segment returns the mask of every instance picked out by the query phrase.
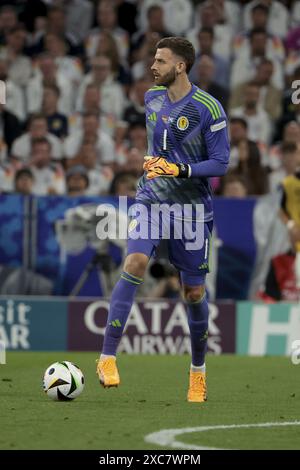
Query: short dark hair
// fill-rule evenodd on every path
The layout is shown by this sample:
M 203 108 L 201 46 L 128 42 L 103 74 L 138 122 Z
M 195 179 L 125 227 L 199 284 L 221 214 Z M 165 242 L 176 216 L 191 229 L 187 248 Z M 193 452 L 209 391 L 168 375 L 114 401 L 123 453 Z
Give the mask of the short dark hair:
M 116 174 L 113 179 L 110 186 L 109 193 L 111 195 L 116 195 L 118 185 L 123 183 L 130 182 L 135 183 L 137 182 L 137 178 L 135 176 L 132 172 L 123 171 Z M 136 187 L 132 188 L 136 190 Z
M 32 171 L 28 168 L 22 168 L 18 170 L 17 170 L 15 174 L 15 182 L 16 182 L 23 176 L 27 176 L 33 180 L 34 180 L 34 177 Z
M 195 59 L 195 51 L 194 47 L 191 42 L 184 38 L 180 37 L 167 37 L 162 39 L 157 43 L 156 48 L 157 49 L 167 48 L 171 50 L 175 54 L 181 57 L 184 61 L 186 65 L 186 73 L 189 73 L 194 63 Z
M 230 124 L 239 124 L 247 130 L 248 129 L 248 125 L 246 120 L 244 118 L 240 117 L 231 117 L 230 120 Z

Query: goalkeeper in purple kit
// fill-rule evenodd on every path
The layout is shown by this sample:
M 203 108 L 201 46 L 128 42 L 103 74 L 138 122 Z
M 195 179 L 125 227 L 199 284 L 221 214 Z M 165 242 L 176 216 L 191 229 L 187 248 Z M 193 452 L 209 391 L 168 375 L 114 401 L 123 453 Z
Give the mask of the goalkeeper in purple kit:
M 209 177 L 225 175 L 229 157 L 229 142 L 227 130 L 227 119 L 221 104 L 210 95 L 189 82 L 188 74 L 195 60 L 195 50 L 188 40 L 178 37 L 163 38 L 158 42 L 152 68 L 155 84 L 145 95 L 148 150 L 144 165 L 145 172 L 139 182 L 136 198 L 137 205 L 142 205 L 149 208 L 160 204 L 196 207 L 201 204 L 203 208 L 201 220 L 197 220 L 192 209 L 191 220 L 194 227 L 201 223 L 204 236 L 202 245 L 196 249 L 187 249 L 185 235 L 180 239 L 171 236 L 168 242 L 170 262 L 179 270 L 183 298 L 186 303 L 192 352 L 187 399 L 191 402 L 204 402 L 207 398 L 205 356 L 207 347 L 208 325 L 208 307 L 205 288 L 205 277 L 209 269 L 209 244 L 213 222 L 212 198 Z M 105 387 L 117 386 L 120 382 L 116 361 L 116 353 L 134 298 L 137 287 L 142 283 L 145 270 L 161 239 L 161 231 L 157 237 L 139 238 L 131 236 L 130 227 L 136 228 L 132 222 L 129 227 L 128 252 L 121 277 L 113 290 L 102 352 L 96 368 L 100 382 Z M 149 225 L 153 222 L 149 212 L 141 222 Z

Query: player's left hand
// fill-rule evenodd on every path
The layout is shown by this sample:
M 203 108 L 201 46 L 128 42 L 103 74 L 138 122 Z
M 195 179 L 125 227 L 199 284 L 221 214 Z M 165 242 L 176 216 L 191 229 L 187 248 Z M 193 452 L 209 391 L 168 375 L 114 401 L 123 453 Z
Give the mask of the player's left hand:
M 172 163 L 168 162 L 165 158 L 161 157 L 156 157 L 146 156 L 144 157 L 145 161 L 143 168 L 147 173 L 147 179 L 151 179 L 157 177 L 163 176 L 168 177 L 179 177 L 179 168 L 177 164 Z

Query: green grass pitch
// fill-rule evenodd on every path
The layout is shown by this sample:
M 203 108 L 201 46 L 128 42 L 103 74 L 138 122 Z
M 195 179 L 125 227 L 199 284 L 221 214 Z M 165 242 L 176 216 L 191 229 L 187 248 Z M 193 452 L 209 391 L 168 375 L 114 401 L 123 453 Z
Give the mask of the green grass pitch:
M 187 403 L 186 398 L 189 360 L 188 356 L 134 356 L 120 355 L 118 361 L 122 384 L 118 389 L 103 389 L 98 383 L 95 373 L 96 353 L 45 352 L 7 352 L 7 365 L 0 365 L 0 449 L 96 449 L 100 450 L 127 449 L 164 449 L 156 444 L 148 444 L 143 440 L 146 435 L 163 429 L 221 425 L 295 421 L 300 421 L 300 366 L 293 365 L 289 358 L 275 357 L 255 358 L 232 356 L 207 356 L 208 386 L 208 400 L 205 404 Z M 233 449 L 300 449 L 300 426 L 232 429 L 186 434 L 176 437 L 179 441 L 200 446 Z M 53 402 L 42 392 L 42 378 L 44 370 L 54 361 L 69 360 L 79 365 L 84 372 L 86 384 L 83 394 L 73 402 Z

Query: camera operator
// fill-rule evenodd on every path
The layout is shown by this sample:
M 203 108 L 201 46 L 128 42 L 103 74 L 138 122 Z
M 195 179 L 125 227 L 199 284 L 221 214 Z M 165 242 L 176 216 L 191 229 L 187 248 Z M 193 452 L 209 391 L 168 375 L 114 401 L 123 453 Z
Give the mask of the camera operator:
M 176 299 L 180 297 L 180 285 L 178 273 L 176 269 L 166 260 L 161 259 L 151 265 L 150 270 L 150 274 L 153 278 L 157 280 L 156 284 L 152 289 L 147 296 L 153 298 L 171 298 Z

